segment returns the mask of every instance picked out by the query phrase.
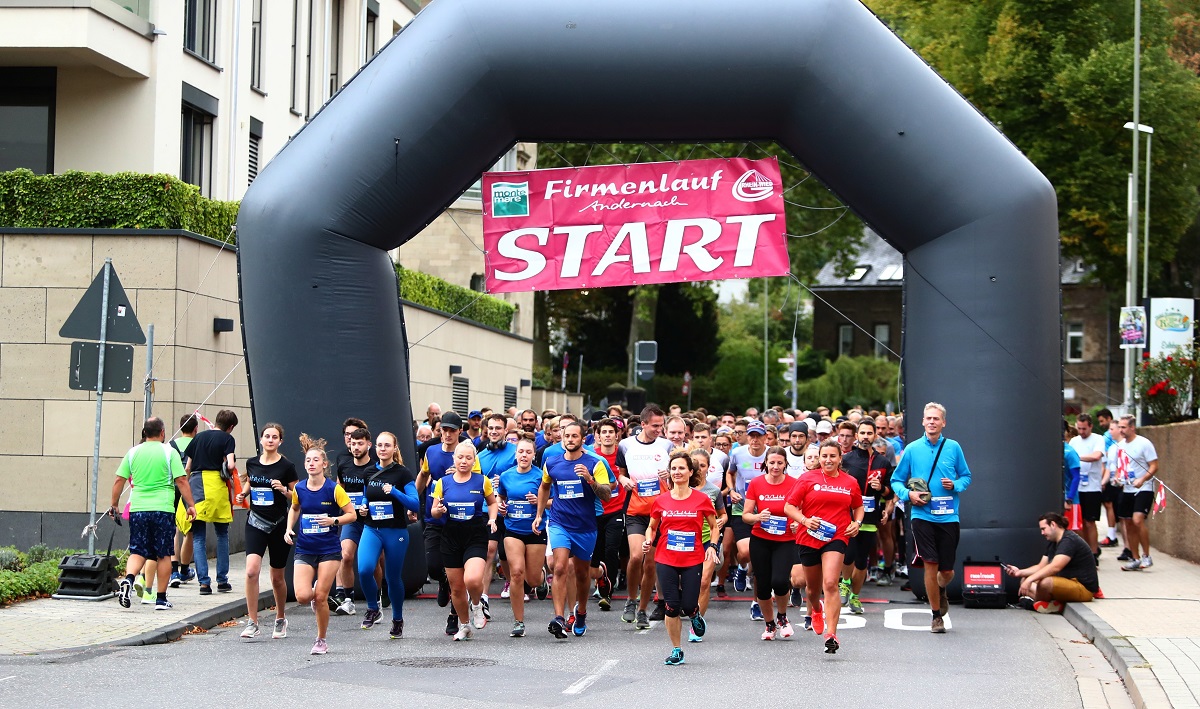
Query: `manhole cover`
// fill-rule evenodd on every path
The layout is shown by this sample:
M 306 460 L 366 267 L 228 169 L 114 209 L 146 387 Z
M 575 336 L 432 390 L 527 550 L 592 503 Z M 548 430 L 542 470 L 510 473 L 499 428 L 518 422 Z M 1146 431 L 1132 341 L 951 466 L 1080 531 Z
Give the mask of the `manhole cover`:
M 412 657 L 410 658 L 395 658 L 380 660 L 379 664 L 388 666 L 427 669 L 457 668 L 470 667 L 486 667 L 495 665 L 497 661 L 489 659 L 466 657 Z

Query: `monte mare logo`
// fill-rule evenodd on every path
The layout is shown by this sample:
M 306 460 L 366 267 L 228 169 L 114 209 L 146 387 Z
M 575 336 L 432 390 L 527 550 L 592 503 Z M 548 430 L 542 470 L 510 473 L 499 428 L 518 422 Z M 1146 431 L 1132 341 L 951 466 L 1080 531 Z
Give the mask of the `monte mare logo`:
M 529 194 L 528 181 L 523 182 L 496 182 L 491 184 L 491 213 L 493 217 L 524 217 L 529 215 Z

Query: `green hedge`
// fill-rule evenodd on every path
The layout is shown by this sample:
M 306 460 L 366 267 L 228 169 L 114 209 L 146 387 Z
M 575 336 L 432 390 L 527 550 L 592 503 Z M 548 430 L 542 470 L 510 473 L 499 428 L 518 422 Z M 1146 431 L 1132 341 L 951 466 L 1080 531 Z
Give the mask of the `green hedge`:
M 459 286 L 451 284 L 439 278 L 417 271 L 410 270 L 396 265 L 400 297 L 415 303 L 452 314 L 458 313 L 459 317 L 476 322 L 509 332 L 516 307 L 506 301 Z
M 231 229 L 237 218 L 238 203 L 212 200 L 202 196 L 198 188 L 169 175 L 130 173 L 109 174 L 73 171 L 55 175 L 37 175 L 26 169 L 0 173 L 0 227 L 35 228 L 154 229 L 183 229 L 223 241 L 233 242 Z
M 6 604 L 29 597 L 49 595 L 58 589 L 59 559 L 54 559 L 32 564 L 20 571 L 0 570 L 0 604 Z

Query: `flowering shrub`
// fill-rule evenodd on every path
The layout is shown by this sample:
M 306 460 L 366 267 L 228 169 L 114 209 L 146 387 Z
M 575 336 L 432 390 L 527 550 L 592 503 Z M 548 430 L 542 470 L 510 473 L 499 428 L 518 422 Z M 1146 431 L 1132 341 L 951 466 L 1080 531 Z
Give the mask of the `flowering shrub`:
M 1190 346 L 1176 350 L 1173 354 L 1151 358 L 1148 353 L 1143 353 L 1141 361 L 1135 370 L 1134 387 L 1138 402 L 1161 424 L 1183 420 L 1186 416 L 1197 374 L 1197 365 L 1194 348 Z

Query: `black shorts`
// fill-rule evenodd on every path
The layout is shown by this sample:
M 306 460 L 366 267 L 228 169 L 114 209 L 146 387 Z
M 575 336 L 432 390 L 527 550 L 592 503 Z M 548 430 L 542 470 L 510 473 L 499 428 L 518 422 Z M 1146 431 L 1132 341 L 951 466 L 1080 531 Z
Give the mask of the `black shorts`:
M 505 539 L 511 538 L 520 541 L 527 546 L 534 545 L 547 545 L 548 541 L 545 528 L 538 534 L 524 534 L 507 529 L 505 530 L 504 535 Z
M 341 562 L 341 552 L 336 553 L 320 554 L 295 554 L 295 564 L 300 564 L 307 565 L 315 569 L 319 568 L 320 564 L 331 561 Z
M 1102 502 L 1106 504 L 1110 503 L 1114 504 L 1118 503 L 1123 492 L 1122 485 L 1117 485 L 1107 484 L 1102 486 Z
M 481 518 L 479 521 L 461 522 L 449 522 L 442 528 L 441 541 L 441 556 L 444 569 L 463 569 L 467 559 L 474 558 L 486 559 L 490 534 L 490 529 Z
M 639 515 L 625 515 L 625 527 L 626 535 L 638 535 L 645 536 L 647 530 L 649 525 L 650 517 Z
M 1103 492 L 1099 491 L 1090 492 L 1080 491 L 1078 494 L 1082 518 L 1086 521 L 1096 522 L 1099 521 L 1103 503 Z
M 844 551 L 846 564 L 853 564 L 857 570 L 862 571 L 867 568 L 870 555 L 877 549 L 877 532 L 859 531 L 857 535 L 849 539 Z
M 264 532 L 247 522 L 245 530 L 245 554 L 250 555 L 269 556 L 270 567 L 276 569 L 282 569 L 286 567 L 289 552 L 291 547 L 284 539 L 286 524 L 282 519 L 270 533 Z
M 914 553 L 911 565 L 920 567 L 925 562 L 938 564 L 938 571 L 953 571 L 960 533 L 960 526 L 958 522 L 934 523 L 924 519 L 914 518 L 911 523 L 914 543 Z
M 1117 519 L 1132 519 L 1135 513 L 1140 513 L 1148 517 L 1153 506 L 1154 496 L 1154 491 L 1140 491 L 1136 492 L 1123 492 L 1117 507 Z
M 752 525 L 745 523 L 741 515 L 730 515 L 730 527 L 733 532 L 735 542 L 750 538 L 752 530 Z
M 624 536 L 624 516 L 621 510 L 597 517 L 597 530 L 596 539 L 591 560 L 591 568 L 597 568 L 609 557 L 608 550 L 611 544 L 615 553 L 622 545 L 627 546 L 623 540 Z
M 801 545 L 796 545 L 797 555 L 797 562 L 805 567 L 821 566 L 822 562 L 822 555 L 828 552 L 833 552 L 840 553 L 844 556 L 847 550 L 847 545 L 844 541 L 835 539 L 828 542 L 819 548 L 815 548 Z
M 489 547 L 491 542 L 497 542 L 497 558 L 502 562 L 507 562 L 507 557 L 503 541 L 505 537 L 505 527 L 503 517 L 498 517 L 496 521 L 497 528 L 495 532 L 489 532 Z

